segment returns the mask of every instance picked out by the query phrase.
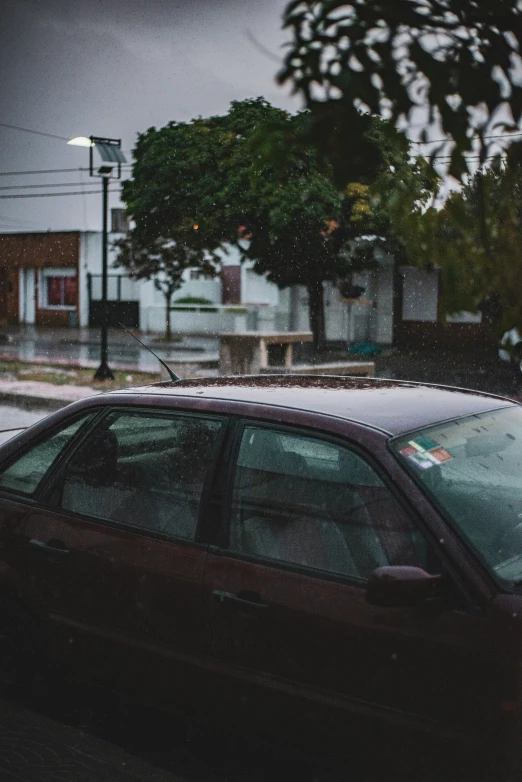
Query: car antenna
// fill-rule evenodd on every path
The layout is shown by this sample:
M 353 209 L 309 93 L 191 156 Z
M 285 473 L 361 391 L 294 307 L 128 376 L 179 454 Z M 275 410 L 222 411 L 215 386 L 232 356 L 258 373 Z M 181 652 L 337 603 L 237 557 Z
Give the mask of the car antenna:
M 159 357 L 150 347 L 146 345 L 135 335 L 120 322 L 118 322 L 119 327 L 120 326 L 128 333 L 141 345 L 153 355 L 160 363 L 164 367 L 168 373 L 172 382 L 177 382 L 181 380 L 171 369 L 166 363 L 166 362 Z

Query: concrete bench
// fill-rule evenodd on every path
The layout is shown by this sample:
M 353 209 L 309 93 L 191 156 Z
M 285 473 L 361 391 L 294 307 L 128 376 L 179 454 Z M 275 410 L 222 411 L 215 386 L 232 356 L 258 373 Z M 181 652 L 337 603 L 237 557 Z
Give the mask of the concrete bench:
M 280 345 L 284 347 L 284 367 L 288 370 L 292 368 L 293 356 L 293 345 L 297 343 L 313 342 L 312 332 L 244 332 L 240 333 L 220 334 L 219 370 L 220 375 L 252 375 L 261 373 L 269 367 L 269 360 L 268 349 L 269 345 Z

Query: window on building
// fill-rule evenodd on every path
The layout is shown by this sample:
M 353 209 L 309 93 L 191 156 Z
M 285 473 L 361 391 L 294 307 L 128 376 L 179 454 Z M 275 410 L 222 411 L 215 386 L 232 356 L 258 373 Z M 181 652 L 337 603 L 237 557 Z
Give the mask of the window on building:
M 78 280 L 75 269 L 44 269 L 41 274 L 40 287 L 40 306 L 44 308 L 67 308 L 72 309 L 77 306 L 78 290 Z

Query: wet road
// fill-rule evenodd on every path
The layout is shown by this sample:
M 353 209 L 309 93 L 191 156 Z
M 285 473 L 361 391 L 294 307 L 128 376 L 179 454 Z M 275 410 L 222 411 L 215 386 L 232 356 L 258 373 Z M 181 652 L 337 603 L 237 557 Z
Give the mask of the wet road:
M 95 329 L 37 328 L 27 326 L 23 327 L 10 327 L 10 340 L 0 344 L 0 357 L 28 362 L 32 361 L 77 364 L 83 367 L 98 367 L 100 359 L 100 333 Z M 178 361 L 196 362 L 203 359 L 218 360 L 218 339 L 211 336 L 186 336 L 175 342 L 166 345 L 160 341 L 153 342 L 150 337 L 139 333 L 139 338 L 151 347 L 162 359 L 173 362 Z M 132 369 L 149 372 L 158 370 L 158 360 L 148 351 L 140 346 L 131 336 L 120 330 L 109 329 L 109 364 L 114 368 Z
M 369 736 L 363 740 L 347 736 L 345 749 L 337 754 L 321 752 L 314 746 L 288 747 L 283 737 L 262 741 L 254 732 L 234 733 L 219 725 L 205 726 L 143 706 L 121 701 L 115 697 L 77 685 L 70 685 L 64 690 L 54 689 L 52 695 L 16 702 L 17 707 L 27 708 L 28 721 L 34 721 L 34 715 L 41 715 L 45 723 L 50 718 L 79 732 L 79 742 L 84 735 L 100 739 L 129 756 L 128 765 L 132 769 L 132 760 L 150 765 L 183 782 L 321 782 L 443 782 L 485 782 L 472 758 L 442 753 L 441 747 L 402 737 L 396 742 L 387 741 L 385 733 Z M 88 782 L 98 782 L 98 776 L 91 776 Z

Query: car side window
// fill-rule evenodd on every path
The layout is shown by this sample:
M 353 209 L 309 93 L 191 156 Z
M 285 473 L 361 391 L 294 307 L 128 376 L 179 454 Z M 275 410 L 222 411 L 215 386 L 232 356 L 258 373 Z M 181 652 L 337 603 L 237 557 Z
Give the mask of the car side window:
M 63 451 L 84 424 L 94 416 L 90 413 L 75 419 L 73 423 L 67 423 L 26 451 L 18 458 L 13 461 L 0 475 L 0 489 L 17 494 L 28 496 L 34 495 L 41 481 Z
M 189 415 L 121 411 L 116 411 L 105 417 L 80 446 L 69 462 L 53 497 L 62 509 L 191 540 L 195 537 L 200 502 L 207 471 L 213 459 L 222 422 Z
M 262 558 L 364 579 L 377 567 L 387 565 L 413 565 L 426 568 L 427 547 L 423 538 L 373 468 L 357 454 L 346 447 L 317 437 L 247 426 L 243 433 L 234 478 L 230 519 L 230 550 Z

